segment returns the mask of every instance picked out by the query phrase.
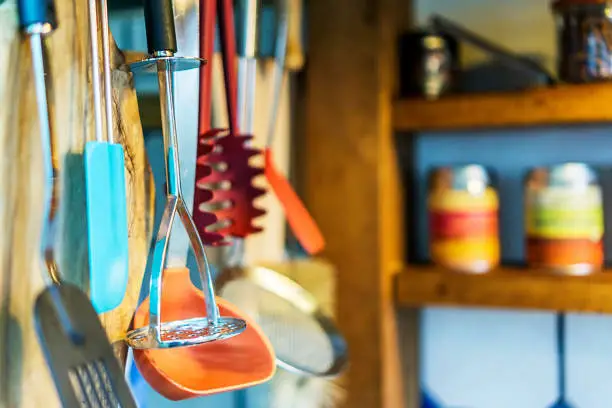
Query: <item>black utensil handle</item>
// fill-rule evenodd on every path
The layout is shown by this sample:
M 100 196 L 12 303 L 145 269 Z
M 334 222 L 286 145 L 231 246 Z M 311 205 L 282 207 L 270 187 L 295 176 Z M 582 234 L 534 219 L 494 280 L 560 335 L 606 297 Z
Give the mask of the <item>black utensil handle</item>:
M 173 7 L 172 0 L 147 0 L 144 5 L 145 21 L 148 49 L 149 53 L 152 54 L 155 52 L 167 51 L 176 52 L 177 48 Z
M 463 40 L 498 58 L 507 64 L 515 67 L 542 75 L 546 78 L 547 83 L 550 85 L 557 83 L 556 79 L 540 64 L 536 62 L 505 49 L 487 40 L 455 22 L 438 15 L 434 15 L 431 19 L 432 26 L 438 31 L 443 33 Z
M 51 29 L 55 29 L 57 25 L 55 3 L 53 0 L 18 0 L 18 14 L 21 28 L 26 30 L 35 25 L 48 25 Z

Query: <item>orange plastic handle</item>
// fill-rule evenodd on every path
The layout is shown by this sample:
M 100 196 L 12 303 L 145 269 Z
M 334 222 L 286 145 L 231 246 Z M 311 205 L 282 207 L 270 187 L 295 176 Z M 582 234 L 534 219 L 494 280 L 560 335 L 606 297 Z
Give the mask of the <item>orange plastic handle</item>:
M 325 240 L 319 228 L 314 219 L 308 211 L 303 203 L 286 178 L 279 172 L 275 166 L 271 149 L 267 147 L 264 152 L 265 167 L 264 174 L 274 193 L 280 202 L 284 210 L 288 222 L 294 234 L 300 243 L 307 252 L 312 255 L 317 253 L 323 250 L 325 246 Z

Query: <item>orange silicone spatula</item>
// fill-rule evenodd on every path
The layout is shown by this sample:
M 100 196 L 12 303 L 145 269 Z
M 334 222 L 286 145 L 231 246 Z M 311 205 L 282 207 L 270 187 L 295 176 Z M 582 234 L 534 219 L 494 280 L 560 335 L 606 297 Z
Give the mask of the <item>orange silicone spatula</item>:
M 264 174 L 272 190 L 282 206 L 289 224 L 293 233 L 305 250 L 310 254 L 315 254 L 323 250 L 325 246 L 325 240 L 317 224 L 287 179 L 276 166 L 272 149 L 272 145 L 276 129 L 277 119 L 284 76 L 284 68 L 287 49 L 288 27 L 288 6 L 282 1 L 278 11 L 278 30 L 276 42 L 272 86 L 272 105 L 268 130 L 266 146 L 264 153 Z
M 169 349 L 158 349 L 136 350 L 134 354 L 135 362 L 143 377 L 160 394 L 171 400 L 178 400 L 236 390 L 262 383 L 270 379 L 274 374 L 276 365 L 272 346 L 257 324 L 245 317 L 245 314 L 223 299 L 217 298 L 217 306 L 221 315 L 241 318 L 247 322 L 246 330 L 239 335 L 225 340 L 207 343 L 198 346 Z M 164 319 L 170 321 L 185 320 L 201 316 L 201 305 L 204 300 L 204 294 L 191 283 L 187 268 L 171 268 L 164 273 L 162 287 L 162 308 Z M 144 305 L 137 312 L 134 317 L 134 327 L 146 327 L 149 323 L 147 298 Z

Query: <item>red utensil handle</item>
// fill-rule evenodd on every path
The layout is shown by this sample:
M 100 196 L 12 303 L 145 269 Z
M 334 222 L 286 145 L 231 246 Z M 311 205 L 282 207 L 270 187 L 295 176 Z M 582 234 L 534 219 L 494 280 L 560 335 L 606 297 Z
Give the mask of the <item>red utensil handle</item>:
M 283 208 L 288 222 L 295 236 L 306 251 L 311 255 L 317 254 L 325 248 L 325 239 L 316 222 L 307 209 L 302 201 L 294 190 L 289 182 L 275 167 L 271 149 L 269 147 L 264 151 L 265 167 L 265 175 L 271 187 Z
M 211 95 L 212 81 L 212 59 L 214 51 L 215 37 L 215 27 L 217 8 L 216 0 L 200 0 L 200 57 L 207 60 L 207 64 L 201 65 L 200 70 L 199 112 L 199 136 L 203 135 L 211 129 L 211 113 L 212 99 Z
M 236 135 L 239 133 L 237 111 L 237 83 L 236 60 L 237 53 L 236 48 L 236 41 L 233 4 L 232 0 L 218 0 L 219 16 L 219 23 L 223 61 L 224 76 L 229 125 L 231 134 Z

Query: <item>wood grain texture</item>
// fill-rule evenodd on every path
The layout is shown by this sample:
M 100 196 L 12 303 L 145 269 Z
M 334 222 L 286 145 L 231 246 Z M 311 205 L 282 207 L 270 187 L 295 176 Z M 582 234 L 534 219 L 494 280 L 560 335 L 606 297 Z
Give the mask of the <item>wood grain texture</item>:
M 560 85 L 555 87 L 535 89 L 517 92 L 453 95 L 445 96 L 436 101 L 426 101 L 422 99 L 400 99 L 394 103 L 394 126 L 396 130 L 407 131 L 466 129 L 505 127 L 519 127 L 570 124 L 612 123 L 612 109 L 607 102 L 612 99 L 612 84 L 601 83 L 585 85 Z
M 397 276 L 396 285 L 397 304 L 406 307 L 444 306 L 523 309 L 575 312 L 612 313 L 612 273 L 602 273 L 584 277 L 559 276 L 535 270 L 506 267 L 488 274 L 480 275 L 472 275 L 453 273 L 436 266 L 427 266 L 423 267 L 409 266 L 404 272 Z
M 4 392 L 0 392 L 0 407 L 57 407 L 59 402 L 34 331 L 32 302 L 45 285 L 45 271 L 39 256 L 39 245 L 42 216 L 42 174 L 40 142 L 29 47 L 17 32 L 15 1 L 6 1 L 0 7 L 0 96 L 3 108 L 0 114 L 0 148 L 5 169 L 0 185 L 4 194 L 0 200 L 0 218 L 4 223 L 0 254 L 2 283 L 0 294 L 7 311 L 2 323 L 8 330 L 0 340 L 0 350 L 6 351 Z M 87 250 L 82 155 L 86 140 L 94 140 L 92 105 L 86 2 L 57 0 L 59 27 L 48 41 L 50 58 L 50 75 L 54 83 L 52 97 L 58 155 L 62 170 L 62 192 L 57 256 L 65 278 L 87 285 Z M 114 99 L 117 134 L 125 149 L 128 189 L 130 264 L 130 276 L 128 293 L 120 308 L 101 317 L 112 340 L 120 338 L 129 324 L 138 294 L 145 265 L 151 228 L 153 187 L 145 154 L 136 98 L 131 77 L 120 52 L 114 47 Z
M 393 299 L 393 277 L 402 267 L 404 257 L 403 202 L 397 154 L 392 128 L 392 102 L 395 85 L 395 42 L 397 31 L 407 20 L 410 3 L 398 0 L 368 1 L 343 0 L 332 2 L 308 2 L 309 30 L 309 53 L 306 71 L 305 138 L 301 161 L 305 164 L 305 200 L 322 229 L 328 243 L 324 256 L 338 268 L 338 321 L 349 342 L 351 365 L 348 375 L 348 397 L 345 406 L 353 408 L 385 408 L 418 407 L 418 398 L 413 391 L 419 379 L 412 353 L 406 366 L 401 352 L 398 322 L 413 336 L 416 319 L 404 319 L 396 314 Z

